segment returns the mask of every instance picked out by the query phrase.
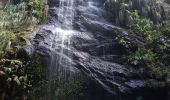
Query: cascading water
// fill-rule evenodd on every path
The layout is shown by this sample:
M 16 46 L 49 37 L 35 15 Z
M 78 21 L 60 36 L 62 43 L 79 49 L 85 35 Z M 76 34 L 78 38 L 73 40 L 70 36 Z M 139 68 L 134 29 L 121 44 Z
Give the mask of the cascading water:
M 103 0 L 50 0 L 50 16 L 47 24 L 40 27 L 39 32 L 36 33 L 34 41 L 34 44 L 38 53 L 46 57 L 46 67 L 48 67 L 48 82 L 46 98 L 45 100 L 113 100 L 111 97 L 117 93 L 116 91 L 120 90 L 125 91 L 126 89 L 126 85 L 120 85 L 126 75 L 130 73 L 130 71 L 118 64 L 112 62 L 108 60 L 111 55 L 116 51 L 113 45 L 113 28 L 119 30 L 120 29 L 111 25 L 107 22 L 103 16 L 105 12 L 102 8 Z M 85 82 L 88 85 L 85 85 L 78 80 L 84 81 L 82 74 L 88 76 Z M 88 86 L 88 93 L 86 89 L 84 86 Z M 82 96 L 82 90 L 86 92 Z M 85 95 L 86 99 L 82 99 Z M 120 99 L 115 99 L 116 100 Z
M 54 35 L 53 41 L 51 43 L 51 48 L 53 49 L 53 53 L 52 51 L 51 55 L 49 70 L 49 81 L 48 86 L 49 86 L 47 98 L 49 100 L 64 100 L 68 97 L 64 97 L 60 95 L 65 91 L 61 89 L 65 89 L 67 93 L 69 87 L 67 87 L 66 88 L 65 83 L 70 81 L 70 78 L 72 82 L 73 81 L 79 76 L 77 72 L 78 72 L 78 70 L 72 66 L 71 61 L 72 63 L 72 54 L 68 51 L 71 51 L 71 42 L 70 40 L 72 36 L 75 32 L 73 29 L 74 11 L 74 0 L 59 0 L 59 6 L 56 11 L 57 15 L 57 21 L 54 25 L 52 32 Z M 66 92 L 65 94 L 67 94 Z M 72 98 L 74 98 L 73 96 Z
M 75 5 L 74 0 L 60 0 L 58 11 L 58 20 L 60 24 L 60 26 L 65 28 L 72 29 L 73 22 L 74 18 L 74 11 L 75 13 L 74 9 L 75 11 L 74 7 L 74 3 Z
M 146 6 L 146 9 L 153 13 L 149 6 L 145 4 L 151 0 L 83 0 L 48 0 L 50 9 L 48 19 L 46 24 L 42 25 L 33 33 L 30 41 L 31 45 L 27 49 L 28 53 L 32 54 L 33 53 L 40 55 L 43 59 L 43 68 L 48 69 L 47 80 L 42 90 L 38 99 L 30 99 L 33 100 L 137 100 L 143 93 L 147 98 L 150 93 L 154 96 L 154 100 L 160 100 L 159 98 L 155 99 L 156 94 L 152 91 L 147 91 L 145 81 L 151 79 L 144 75 L 145 73 L 144 69 L 125 65 L 124 61 L 126 58 L 126 49 L 120 44 L 120 40 L 124 39 L 128 41 L 137 42 L 141 42 L 125 29 L 116 25 L 122 23 L 118 22 L 122 20 L 128 21 L 131 17 L 127 11 L 123 11 L 119 9 L 119 6 L 124 7 L 131 7 L 133 8 L 140 7 L 144 14 L 148 12 L 140 6 Z M 105 11 L 107 10 L 102 8 L 104 4 L 112 7 L 109 10 L 112 10 L 113 15 Z M 112 25 L 115 23 L 109 23 L 112 21 L 118 24 Z M 140 1 L 145 3 L 141 3 L 142 5 L 140 5 Z M 136 94 L 134 95 L 128 95 L 130 94 Z M 144 78 L 140 77 L 144 76 Z M 116 2 L 123 2 L 119 3 Z
M 86 100 L 104 100 L 99 95 L 105 95 L 105 93 L 102 89 L 104 88 L 112 93 L 112 89 L 109 88 L 103 81 L 102 77 L 98 77 L 101 76 L 109 74 L 107 71 L 113 71 L 110 69 L 106 69 L 107 63 L 99 59 L 96 59 L 95 55 L 97 52 L 93 54 L 93 50 L 88 49 L 90 48 L 93 49 L 93 45 L 96 49 L 96 44 L 100 46 L 100 42 L 96 39 L 100 35 L 99 31 L 103 32 L 108 29 L 110 31 L 112 27 L 104 20 L 102 15 L 103 9 L 96 7 L 99 6 L 98 0 L 50 0 L 51 4 L 50 9 L 51 13 L 47 24 L 40 27 L 37 31 L 34 37 L 34 44 L 38 53 L 47 57 L 45 65 L 48 69 L 47 85 L 46 89 L 47 93 L 45 97 L 48 100 L 84 100 L 85 98 L 89 98 Z M 82 72 L 95 81 L 94 84 L 88 81 L 87 77 L 82 76 Z M 99 87 L 96 83 L 102 84 L 103 88 Z M 85 87 L 90 85 L 88 84 L 92 84 L 88 89 L 88 93 L 87 95 L 87 88 Z M 82 91 L 84 91 L 86 97 L 82 96 Z M 103 54 L 106 50 L 101 50 Z M 100 98 L 96 99 L 95 96 Z M 99 33 L 95 35 L 93 33 Z

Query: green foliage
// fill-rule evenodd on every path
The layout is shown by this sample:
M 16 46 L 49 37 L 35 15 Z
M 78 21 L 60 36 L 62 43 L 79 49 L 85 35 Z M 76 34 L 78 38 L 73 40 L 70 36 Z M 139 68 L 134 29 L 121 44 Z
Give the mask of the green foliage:
M 0 88 L 1 92 L 0 93 L 3 92 L 7 95 L 10 95 L 10 98 L 7 99 L 11 99 L 15 100 L 16 97 L 22 95 L 20 96 L 24 95 L 22 91 L 22 90 L 26 88 L 27 84 L 27 77 L 24 72 L 24 69 L 25 67 L 22 61 L 20 60 L 15 60 L 1 59 L 0 62 L 0 80 L 1 80 L 0 84 Z M 10 93 L 13 93 L 11 96 Z
M 28 80 L 27 84 L 29 84 L 28 99 L 29 100 L 44 100 L 48 99 L 53 100 L 59 99 L 57 100 L 84 100 L 86 91 L 87 82 L 85 77 L 81 75 L 79 75 L 79 78 L 74 78 L 78 76 L 73 77 L 69 77 L 65 78 L 66 77 L 57 74 L 57 72 L 53 73 L 49 73 L 46 68 L 43 68 L 42 65 L 42 60 L 40 56 L 38 55 L 34 55 L 31 60 L 27 69 L 27 76 Z M 47 79 L 47 77 L 51 77 L 51 80 Z M 49 76 L 47 75 L 50 74 L 55 74 L 51 76 Z
M 87 93 L 87 79 L 83 76 L 82 76 L 77 79 L 73 78 L 75 77 L 71 78 L 71 76 L 68 80 L 64 80 L 64 79 L 60 81 L 57 81 L 58 87 L 57 87 L 58 89 L 58 93 L 55 94 L 57 94 L 56 97 L 60 100 L 61 98 L 61 100 L 65 99 L 68 100 L 66 99 L 73 100 L 85 100 L 87 98 L 85 94 Z
M 165 40 L 167 40 L 165 36 L 161 30 L 160 30 L 162 26 L 158 26 L 160 27 L 153 25 L 153 24 L 150 20 L 140 17 L 137 11 L 136 11 L 132 13 L 133 19 L 134 20 L 130 21 L 129 25 L 128 25 L 131 31 L 142 40 L 143 44 L 137 45 L 137 47 L 138 49 L 133 52 L 129 51 L 131 52 L 128 58 L 130 63 L 135 65 L 143 63 L 143 64 L 159 62 L 160 63 L 164 60 L 165 62 L 165 59 L 168 60 L 167 57 L 167 48 L 165 44 Z
M 12 52 L 14 53 L 19 49 L 26 45 L 28 34 L 31 33 L 34 28 L 35 24 L 35 20 L 29 20 L 32 19 L 30 15 L 30 17 L 25 16 L 27 15 L 26 7 L 26 3 L 24 2 L 21 3 L 17 5 L 12 5 L 9 1 L 3 10 L 0 10 L 0 14 L 4 16 L 0 16 L 0 37 L 2 41 L 0 41 L 0 54 L 1 54 L 0 58 L 4 57 L 7 53 Z
M 133 30 L 133 32 L 139 36 L 143 37 L 144 41 L 147 41 L 148 45 L 150 43 L 152 43 L 156 40 L 162 38 L 162 34 L 161 33 L 156 26 L 154 26 L 152 22 L 150 20 L 143 18 L 140 16 L 139 15 L 137 11 L 134 11 L 132 14 L 132 18 L 134 18 L 130 21 L 129 25 L 128 25 L 131 30 Z
M 118 24 L 116 25 L 126 26 L 128 24 L 129 20 L 131 20 L 130 12 L 136 10 L 138 10 L 140 15 L 145 16 L 143 17 L 151 19 L 154 23 L 158 23 L 161 22 L 162 18 L 164 15 L 163 16 L 163 11 L 161 5 L 161 3 L 157 3 L 157 0 L 106 0 L 105 4 L 105 8 L 108 10 L 106 11 L 110 11 L 111 15 L 113 18 L 114 23 Z
M 162 29 L 160 29 L 164 32 L 169 34 L 170 32 L 170 20 L 167 20 L 163 22 L 162 25 Z
M 168 80 L 166 79 L 170 78 L 170 71 L 169 67 L 163 68 L 159 67 L 161 66 L 155 66 L 157 65 L 153 66 L 151 64 L 149 68 L 148 66 L 148 73 L 150 77 L 157 79 L 161 79 Z
M 154 61 L 156 56 L 151 50 L 143 48 L 139 48 L 138 50 L 133 53 L 129 55 L 128 60 L 131 64 L 135 65 L 145 63 L 143 62 L 147 63 L 145 62 L 149 63 L 147 62 L 153 62 Z
M 132 13 L 132 15 L 133 19 L 130 22 L 128 26 L 133 35 L 136 37 L 140 37 L 141 44 L 138 44 L 134 45 L 136 47 L 131 47 L 132 45 L 128 47 L 126 46 L 124 47 L 128 48 L 127 61 L 131 64 L 136 66 L 140 66 L 141 65 L 146 66 L 146 70 L 149 77 L 156 79 L 162 79 L 166 80 L 169 79 L 170 75 L 169 70 L 170 61 L 169 56 L 170 58 L 169 47 L 169 37 L 166 36 L 169 36 L 165 33 L 168 33 L 170 23 L 165 23 L 165 22 L 157 26 L 153 24 L 150 20 L 143 18 L 139 15 L 137 11 L 136 11 Z M 127 43 L 127 41 L 124 39 L 123 43 Z M 129 44 L 134 44 L 132 43 L 128 43 Z M 135 38 L 137 39 L 139 38 Z
M 118 43 L 127 48 L 127 49 L 131 47 L 131 43 L 128 41 L 122 36 L 118 36 L 114 39 L 117 41 L 118 41 Z
M 9 30 L 15 29 L 19 27 L 19 25 L 23 23 L 23 19 L 22 19 L 24 16 L 24 9 L 21 8 L 25 5 L 23 4 L 21 4 L 17 6 L 15 5 L 10 4 L 10 3 L 11 2 L 7 3 L 6 7 L 2 10 L 1 9 L 0 14 L 4 15 L 0 17 L 1 21 L 0 22 L 1 22 L 0 26 L 1 30 L 2 28 L 5 29 L 3 28 L 7 29 L 11 29 Z
M 157 41 L 164 38 L 160 31 L 158 31 L 157 27 L 153 25 L 153 24 L 150 20 L 143 18 L 140 17 L 137 11 L 136 11 L 132 13 L 133 20 L 130 22 L 128 26 L 129 26 L 130 30 L 132 30 L 134 34 L 138 36 L 139 37 L 141 37 L 144 42 L 143 45 L 138 45 L 138 49 L 134 52 L 133 52 L 129 55 L 128 60 L 130 63 L 135 65 L 145 63 L 151 63 L 155 61 L 156 61 L 157 57 L 157 52 L 154 52 L 153 44 L 154 45 L 159 46 L 159 50 L 164 48 L 163 45 L 158 45 L 160 44 L 154 42 L 158 42 Z
M 45 20 L 44 15 L 44 11 L 43 13 L 44 7 L 44 0 L 29 0 L 28 5 L 28 16 L 32 16 L 36 18 L 37 19 L 39 19 L 39 22 L 43 22 Z
M 46 94 L 47 93 L 43 90 L 45 90 L 47 86 L 46 74 L 46 72 L 47 71 L 43 70 L 42 63 L 42 59 L 39 57 L 41 56 L 35 55 L 31 58 L 30 64 L 29 62 L 29 66 L 26 71 L 28 78 L 29 82 L 28 80 L 29 87 L 28 94 L 28 99 L 30 100 L 34 100 L 43 98 Z
M 23 0 L 17 4 L 14 5 L 10 0 L 8 0 L 7 4 L 6 5 L 3 9 L 0 9 L 0 15 L 4 15 L 0 17 L 0 67 L 0 81 L 1 79 L 0 86 L 0 94 L 5 94 L 4 99 L 7 100 L 25 100 L 28 89 L 30 89 L 34 79 L 30 78 L 31 77 L 35 76 L 35 73 L 39 74 L 40 72 L 40 66 L 38 66 L 38 62 L 35 62 L 34 67 L 32 62 L 24 61 L 23 59 L 25 58 L 19 58 L 19 54 L 18 53 L 21 49 L 25 47 L 27 43 L 29 34 L 32 32 L 36 25 L 44 20 L 43 11 L 43 0 L 30 0 L 27 2 L 23 2 L 26 0 Z M 27 72 L 28 64 L 32 69 L 31 71 L 29 68 Z
M 165 82 L 161 81 L 163 82 L 159 81 L 158 81 L 154 79 L 148 79 L 150 80 L 146 80 L 145 85 L 146 83 L 146 86 L 150 88 L 159 87 L 165 87 L 166 86 Z
M 43 20 L 43 0 L 29 0 L 29 2 L 20 2 L 19 4 L 15 5 L 12 4 L 10 0 L 9 0 L 6 5 L 5 8 L 0 10 L 0 15 L 4 15 L 2 16 L 0 16 L 0 39 L 3 41 L 0 41 L 0 58 L 4 57 L 7 53 L 11 52 L 15 53 L 18 49 L 22 48 L 26 44 L 29 33 L 31 33 L 36 25 Z

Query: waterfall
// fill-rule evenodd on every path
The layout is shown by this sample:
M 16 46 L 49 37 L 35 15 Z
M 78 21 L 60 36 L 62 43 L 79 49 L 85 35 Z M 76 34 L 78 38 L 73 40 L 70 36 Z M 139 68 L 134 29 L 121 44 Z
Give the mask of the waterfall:
M 101 15 L 102 9 L 101 9 L 97 7 L 98 5 L 97 1 L 89 0 L 90 1 L 85 1 L 81 0 L 76 2 L 75 0 L 59 0 L 58 3 L 59 1 L 57 8 L 55 5 L 55 10 L 57 17 L 55 21 L 54 26 L 51 30 L 54 35 L 53 36 L 53 40 L 51 40 L 51 47 L 53 52 L 52 52 L 50 56 L 51 56 L 49 69 L 49 74 L 48 93 L 47 100 L 59 100 L 78 100 L 81 98 L 73 97 L 77 95 L 75 93 L 74 96 L 69 97 L 63 97 L 61 93 L 66 94 L 71 91 L 70 88 L 70 83 L 75 85 L 71 88 L 77 88 L 75 87 L 77 80 L 81 80 L 82 76 L 80 71 L 82 71 L 87 74 L 89 70 L 89 76 L 96 80 L 99 84 L 104 85 L 102 86 L 110 91 L 111 91 L 99 78 L 97 75 L 101 73 L 94 69 L 103 69 L 101 70 L 107 71 L 106 67 L 105 66 L 105 62 L 101 63 L 101 61 L 93 61 L 93 59 L 89 58 L 91 56 L 89 55 L 85 55 L 87 54 L 75 49 L 72 43 L 74 42 L 75 44 L 74 38 L 80 38 L 86 41 L 94 41 L 95 39 L 89 34 L 90 30 L 94 30 L 95 26 L 103 26 L 107 25 Z M 90 25 L 95 25 L 91 27 L 91 26 L 87 29 L 84 27 L 86 23 Z M 82 61 L 80 61 L 76 62 L 75 57 L 74 59 L 75 56 L 82 59 Z M 75 30 L 74 24 L 76 24 L 80 28 L 76 29 Z M 77 65 L 75 64 L 80 64 L 79 66 L 80 69 L 77 69 Z M 89 60 L 91 59 L 91 62 L 88 62 L 88 58 Z M 64 85 L 68 83 L 69 84 L 68 86 Z M 83 67 L 80 67 L 81 63 Z M 67 89 L 64 92 L 63 89 Z M 94 71 L 96 73 L 91 73 Z M 85 20 L 85 23 L 81 23 L 84 22 Z M 103 31 L 102 27 L 101 28 Z M 80 44 L 82 43 L 77 43 Z
M 60 23 L 60 24 L 62 27 L 71 29 L 73 24 L 74 16 L 74 0 L 60 0 L 59 6 L 58 10 L 59 8 L 58 13 L 58 20 Z
M 47 57 L 47 65 L 48 71 L 46 91 L 47 92 L 45 100 L 105 100 L 103 99 L 111 100 L 110 96 L 115 93 L 118 89 L 119 83 L 112 81 L 117 79 L 111 75 L 114 73 L 123 73 L 126 71 L 118 65 L 101 58 L 103 57 L 108 53 L 112 53 L 110 48 L 114 49 L 112 46 L 112 39 L 113 29 L 112 31 L 113 26 L 107 22 L 103 16 L 105 12 L 102 8 L 103 4 L 101 2 L 103 1 L 93 0 L 51 0 L 50 13 L 48 23 L 41 27 L 40 32 L 36 34 L 35 38 L 42 36 L 43 39 L 38 41 L 38 45 L 36 41 L 35 42 L 37 49 L 36 51 L 43 55 Z
M 52 33 L 53 33 L 55 37 L 54 37 L 52 42 L 51 47 L 53 50 L 53 51 L 51 54 L 51 63 L 49 67 L 49 76 L 48 91 L 47 100 L 56 100 L 67 99 L 64 97 L 60 97 L 61 93 L 59 93 L 64 91 L 61 89 L 65 89 L 69 88 L 64 85 L 65 83 L 71 81 L 69 80 L 74 81 L 78 76 L 77 72 L 79 72 L 74 68 L 73 68 L 71 63 L 72 58 L 72 54 L 70 53 L 71 49 L 71 43 L 70 38 L 71 40 L 72 35 L 75 31 L 73 29 L 74 11 L 74 0 L 59 0 L 59 6 L 56 11 L 57 11 L 57 14 L 58 18 L 54 28 L 53 27 Z
M 30 99 L 33 100 L 136 100 L 136 97 L 143 96 L 138 94 L 138 90 L 142 89 L 142 93 L 145 92 L 144 95 L 148 93 L 147 89 L 143 91 L 147 86 L 145 82 L 153 78 L 149 77 L 142 77 L 140 76 L 146 73 L 142 67 L 139 69 L 126 63 L 127 57 L 126 47 L 119 43 L 122 38 L 126 40 L 129 43 L 140 42 L 141 40 L 124 27 L 118 26 L 131 19 L 130 13 L 127 9 L 138 9 L 145 16 L 155 13 L 152 11 L 157 11 L 157 7 L 154 4 L 153 7 L 148 4 L 151 0 L 49 0 L 49 15 L 46 23 L 37 28 L 31 37 L 31 45 L 27 48 L 27 52 L 30 54 L 34 53 L 40 55 L 42 58 L 42 64 L 45 71 L 45 81 L 42 85 L 43 89 L 37 90 L 40 95 L 36 95 L 38 99 Z M 151 90 L 153 94 L 155 98 L 155 92 Z M 130 94 L 134 94 L 133 99 Z M 107 5 L 109 9 L 105 9 Z M 157 6 L 162 9 L 162 7 Z
M 59 0 L 58 15 L 57 13 L 58 17 L 58 20 L 57 18 L 58 23 L 56 24 L 54 29 L 52 31 L 55 35 L 55 37 L 52 43 L 52 48 L 54 48 L 54 52 L 57 54 L 59 59 L 55 60 L 57 61 L 55 62 L 59 64 L 58 67 L 63 66 L 63 64 L 66 68 L 67 67 L 71 65 L 67 65 L 69 61 L 70 59 L 71 61 L 71 55 L 69 55 L 69 51 L 71 51 L 71 46 L 70 48 L 71 43 L 70 38 L 71 40 L 71 37 L 74 32 L 75 31 L 71 28 L 73 28 L 74 12 L 74 0 Z M 53 57 L 52 61 L 54 59 Z

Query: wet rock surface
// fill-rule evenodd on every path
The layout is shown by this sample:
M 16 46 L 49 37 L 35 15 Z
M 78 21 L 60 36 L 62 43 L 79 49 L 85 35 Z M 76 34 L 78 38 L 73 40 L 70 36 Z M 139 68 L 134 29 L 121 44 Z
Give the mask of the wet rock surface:
M 38 27 L 36 31 L 32 34 L 29 47 L 26 49 L 29 54 L 33 54 L 35 53 L 40 55 L 46 59 L 46 63 L 50 63 L 51 55 L 64 56 L 63 57 L 67 63 L 71 63 L 72 67 L 79 70 L 89 77 L 96 83 L 110 93 L 114 95 L 119 95 L 119 93 L 126 94 L 132 94 L 135 92 L 137 97 L 138 96 L 144 93 L 149 93 L 148 89 L 154 92 L 159 92 L 160 89 L 164 91 L 164 89 L 158 85 L 156 90 L 152 89 L 146 85 L 146 81 L 150 78 L 146 76 L 145 77 L 145 73 L 142 68 L 137 68 L 123 64 L 123 58 L 125 51 L 124 49 L 115 39 L 118 35 L 126 37 L 130 41 L 136 43 L 142 43 L 142 41 L 133 39 L 133 38 L 128 31 L 124 29 L 117 26 L 111 25 L 103 16 L 107 13 L 103 9 L 101 5 L 96 2 L 90 1 L 86 1 L 80 0 L 76 7 L 74 19 L 74 30 L 69 37 L 70 47 L 64 47 L 61 45 L 61 41 L 57 41 L 58 38 L 54 31 L 58 25 L 56 23 L 57 15 L 56 13 L 58 5 L 58 0 L 51 0 L 49 4 L 51 8 L 49 12 L 50 12 L 49 19 L 46 24 Z M 62 55 L 58 52 L 61 48 L 64 52 Z M 65 44 L 68 44 L 68 41 L 65 41 Z M 160 100 L 159 98 L 155 100 Z M 162 95 L 164 94 L 159 94 Z M 152 94 L 151 97 L 152 99 Z

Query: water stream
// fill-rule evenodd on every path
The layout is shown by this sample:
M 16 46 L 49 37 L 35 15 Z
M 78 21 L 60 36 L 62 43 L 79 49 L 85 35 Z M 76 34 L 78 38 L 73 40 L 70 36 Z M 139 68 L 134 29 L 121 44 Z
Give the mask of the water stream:
M 31 46 L 28 47 L 28 53 L 37 54 L 41 56 L 43 60 L 43 67 L 46 71 L 45 76 L 46 74 L 45 84 L 42 90 L 40 90 L 41 94 L 36 96 L 43 99 L 36 99 L 37 100 L 135 100 L 140 99 L 141 95 L 144 95 L 147 99 L 149 95 L 150 96 L 155 98 L 155 93 L 151 90 L 147 91 L 145 82 L 149 78 L 144 76 L 144 80 L 141 76 L 144 74 L 144 70 L 129 65 L 124 62 L 126 58 L 126 48 L 123 47 L 118 39 L 124 37 L 127 41 L 131 41 L 136 42 L 136 41 L 128 30 L 119 26 L 122 23 L 116 23 L 119 21 L 118 18 L 125 20 L 130 17 L 128 12 L 124 12 L 128 15 L 124 16 L 123 11 L 119 16 L 117 9 L 113 10 L 113 14 L 111 14 L 104 8 L 105 0 L 49 0 L 49 15 L 47 21 L 44 25 L 39 26 L 36 31 L 32 34 L 31 39 Z M 148 8 L 149 6 L 144 3 L 149 1 L 145 0 L 143 1 L 141 0 L 120 0 L 122 2 L 127 2 L 122 6 L 133 5 L 135 9 L 137 5 L 140 8 L 144 7 Z M 107 0 L 113 3 L 119 1 L 119 0 Z M 144 2 L 141 6 L 140 2 Z M 117 3 L 113 6 L 119 6 L 121 5 L 116 5 Z M 145 12 L 145 8 L 143 13 L 147 13 Z
M 75 32 L 77 31 L 73 30 L 73 24 L 75 9 L 74 10 L 75 4 L 75 0 L 59 0 L 59 5 L 57 9 L 56 7 L 57 18 L 57 22 L 55 23 L 54 24 L 52 31 L 52 32 L 54 35 L 53 41 L 51 43 L 51 47 L 53 50 L 53 52 L 51 54 L 51 59 L 49 69 L 49 81 L 48 86 L 49 86 L 47 98 L 49 100 L 58 100 L 65 99 L 67 100 L 69 96 L 67 97 L 63 97 L 66 96 L 67 92 L 71 91 L 73 91 L 68 89 L 72 86 L 70 86 L 65 83 L 67 83 L 71 84 L 72 81 L 74 85 L 75 80 L 79 78 L 79 71 L 70 63 L 74 62 L 72 60 L 72 54 L 69 52 L 72 51 L 71 42 L 71 38 Z M 75 99 L 75 97 L 71 97 L 70 99 Z M 63 94 L 65 96 L 60 96 Z
M 47 62 L 46 65 L 48 68 L 48 86 L 45 88 L 47 89 L 46 100 L 108 100 L 112 100 L 111 96 L 118 94 L 117 90 L 123 90 L 124 92 L 124 87 L 120 85 L 121 83 L 121 79 L 123 80 L 125 76 L 129 73 L 127 69 L 120 65 L 109 61 L 106 59 L 101 57 L 109 57 L 113 53 L 114 49 L 112 37 L 113 28 L 117 28 L 107 22 L 103 16 L 105 12 L 102 8 L 103 3 L 102 0 L 98 1 L 99 0 L 50 0 L 50 15 L 48 21 L 48 23 L 40 27 L 35 37 L 38 41 L 35 42 L 36 46 L 36 51 L 40 54 L 46 57 Z M 118 98 L 114 100 L 119 100 Z

